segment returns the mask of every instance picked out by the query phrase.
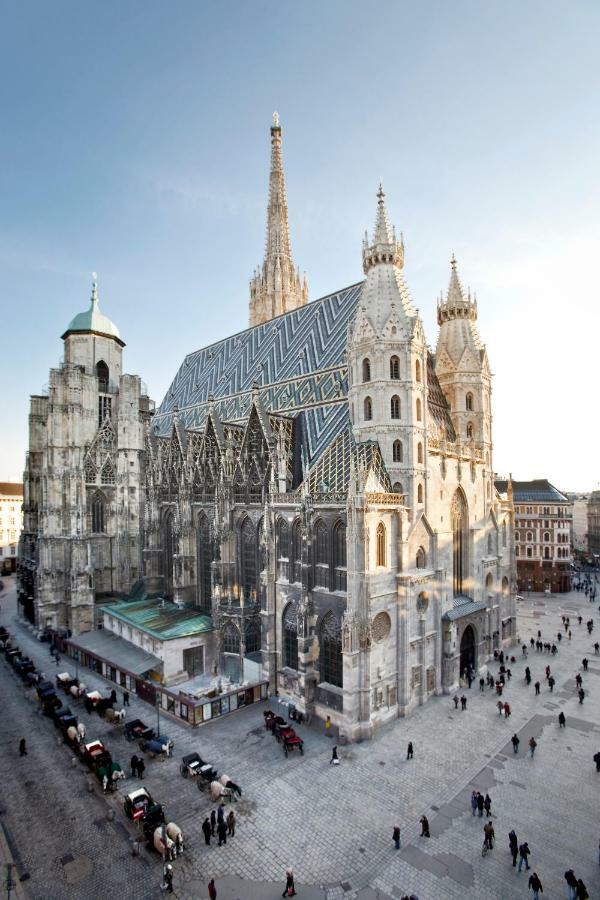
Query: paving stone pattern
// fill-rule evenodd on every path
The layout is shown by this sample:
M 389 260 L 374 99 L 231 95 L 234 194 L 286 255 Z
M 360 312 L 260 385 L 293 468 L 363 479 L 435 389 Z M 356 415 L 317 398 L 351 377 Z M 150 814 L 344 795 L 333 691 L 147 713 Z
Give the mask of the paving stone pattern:
M 562 640 L 556 659 L 533 651 L 525 663 L 518 646 L 512 679 L 504 693 L 513 711 L 508 721 L 497 714 L 495 692 L 467 688 L 468 710 L 455 710 L 451 697 L 435 698 L 409 718 L 382 729 L 372 742 L 340 748 L 341 765 L 329 766 L 332 741 L 318 730 L 300 727 L 306 754 L 285 757 L 281 747 L 264 728 L 261 703 L 194 730 L 163 716 L 160 728 L 176 741 L 173 760 L 148 760 L 143 782 L 122 781 L 120 793 L 104 798 L 96 785 L 90 794 L 87 774 L 78 762 L 73 768 L 66 747 L 58 746 L 55 726 L 39 714 L 35 700 L 0 657 L 0 695 L 3 712 L 0 771 L 4 784 L 1 820 L 31 878 L 26 884 L 33 898 L 114 898 L 116 890 L 130 898 L 160 897 L 160 858 L 144 848 L 137 857 L 130 852 L 136 831 L 122 813 L 122 795 L 136 784 L 144 784 L 185 832 L 187 852 L 174 863 L 176 898 L 205 898 L 209 877 L 215 877 L 220 900 L 267 900 L 281 896 L 285 867 L 293 866 L 300 898 L 307 900 L 388 900 L 413 893 L 423 900 L 450 898 L 509 900 L 528 896 L 527 876 L 512 868 L 507 838 L 510 828 L 531 845 L 531 863 L 542 879 L 545 897 L 565 896 L 563 870 L 573 867 L 593 898 L 599 894 L 597 799 L 600 781 L 591 757 L 600 748 L 599 659 L 592 654 L 600 628 L 598 617 L 592 638 L 575 618 L 580 607 L 585 620 L 597 610 L 576 593 L 522 602 L 519 609 L 520 637 L 527 641 L 541 629 L 544 640 L 555 638 L 563 612 L 571 616 L 573 640 Z M 208 795 L 179 775 L 179 757 L 195 749 L 243 787 L 243 798 L 233 806 L 237 819 L 236 835 L 224 847 L 205 846 L 200 824 L 212 808 Z M 70 705 L 88 728 L 88 738 L 102 738 L 126 770 L 136 746 L 125 742 L 123 730 L 86 713 L 80 703 Z M 14 621 L 13 587 L 3 596 L 0 620 L 18 636 L 18 642 L 53 678 L 57 669 L 47 649 Z M 493 853 L 481 857 L 484 819 L 471 816 L 469 797 L 474 788 L 490 792 L 497 840 Z M 140 717 L 154 726 L 154 709 L 132 696 L 128 718 Z M 591 662 L 584 676 L 585 702 L 579 706 L 573 681 L 585 654 Z M 523 681 L 526 663 L 543 685 L 539 698 Z M 107 682 L 85 671 L 84 682 L 107 693 Z M 557 680 L 553 695 L 547 689 L 543 671 L 549 663 Z M 431 838 L 421 838 L 418 821 L 423 812 L 429 817 Z M 25 733 L 30 751 L 26 760 L 18 760 L 18 739 Z M 396 822 L 402 829 L 402 848 L 396 852 L 390 835 Z M 527 751 L 531 735 L 539 742 L 533 761 Z M 522 742 L 515 756 L 510 739 L 516 730 Z M 406 761 L 407 740 L 414 741 L 415 759 Z M 559 730 L 556 716 L 563 709 L 568 728 Z M 112 807 L 116 819 L 106 819 Z

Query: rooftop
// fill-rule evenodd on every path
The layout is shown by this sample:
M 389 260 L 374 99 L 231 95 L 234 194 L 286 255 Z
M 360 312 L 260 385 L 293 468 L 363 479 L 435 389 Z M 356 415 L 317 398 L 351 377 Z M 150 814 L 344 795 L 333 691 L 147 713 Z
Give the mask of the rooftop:
M 23 483 L 5 482 L 0 482 L 0 495 L 15 497 L 23 497 Z
M 124 600 L 116 603 L 103 605 L 101 609 L 108 614 L 160 640 L 167 640 L 196 635 L 213 631 L 212 617 L 203 613 L 197 607 L 181 607 L 169 601 L 158 599 L 145 599 L 138 601 L 130 601 Z
M 116 325 L 107 317 L 100 310 L 97 292 L 97 283 L 95 273 L 92 288 L 92 294 L 89 309 L 78 314 L 72 319 L 62 337 L 65 338 L 72 333 L 93 333 L 114 338 L 124 347 L 124 344 L 120 337 L 119 331 Z
M 513 497 L 515 502 L 536 502 L 569 503 L 569 499 L 546 479 L 535 479 L 530 481 L 512 481 Z M 496 490 L 501 494 L 507 494 L 508 482 L 504 480 L 495 481 Z

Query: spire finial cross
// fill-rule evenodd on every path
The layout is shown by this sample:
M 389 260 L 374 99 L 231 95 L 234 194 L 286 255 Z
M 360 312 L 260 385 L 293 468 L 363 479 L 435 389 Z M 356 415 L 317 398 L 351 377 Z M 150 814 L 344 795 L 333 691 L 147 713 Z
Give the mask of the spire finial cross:
M 276 110 L 273 113 L 273 127 L 277 127 L 276 128 L 280 126 L 280 121 L 279 114 Z

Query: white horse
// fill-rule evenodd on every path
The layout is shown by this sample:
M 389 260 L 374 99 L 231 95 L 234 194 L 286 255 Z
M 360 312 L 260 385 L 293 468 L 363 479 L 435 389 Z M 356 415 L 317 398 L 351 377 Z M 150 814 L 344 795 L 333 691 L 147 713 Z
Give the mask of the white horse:
M 153 844 L 155 849 L 161 854 L 163 861 L 175 859 L 175 844 L 165 831 L 163 835 L 163 826 L 160 826 L 155 829 L 153 837 Z
M 118 724 L 124 721 L 125 717 L 125 712 L 124 708 L 120 710 L 115 710 L 108 708 L 105 713 L 105 717 L 107 721 L 113 724 Z
M 84 743 L 86 736 L 86 730 L 85 725 L 80 721 L 77 726 L 78 739 L 80 743 Z
M 223 799 L 227 798 L 231 799 L 232 795 L 232 791 L 228 788 L 223 786 L 219 781 L 213 781 L 210 786 L 211 798 L 213 802 L 217 802 L 219 799 Z
M 184 842 L 183 833 L 180 827 L 175 822 L 169 822 L 166 827 L 166 831 L 169 838 L 174 842 L 177 855 L 183 854 L 184 848 Z
M 220 783 L 226 788 L 228 788 L 231 792 L 232 797 L 236 792 L 239 796 L 243 795 L 241 789 L 236 783 L 232 781 L 228 775 L 222 774 L 219 779 Z
M 78 737 L 78 731 L 76 727 L 72 725 L 67 728 L 67 738 L 73 743 Z

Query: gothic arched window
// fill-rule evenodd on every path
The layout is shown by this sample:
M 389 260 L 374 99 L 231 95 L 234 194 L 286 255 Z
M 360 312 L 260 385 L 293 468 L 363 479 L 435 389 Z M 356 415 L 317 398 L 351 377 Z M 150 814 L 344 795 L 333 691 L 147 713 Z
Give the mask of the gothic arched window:
M 222 648 L 223 652 L 225 653 L 240 654 L 240 633 L 237 627 L 231 622 L 225 622 L 222 628 L 221 636 Z
M 421 382 L 421 365 L 420 360 L 417 359 L 415 363 L 415 376 L 416 382 Z
M 342 688 L 343 684 L 343 665 L 341 631 L 340 622 L 330 610 L 323 618 L 319 633 L 319 665 L 321 681 Z
M 390 358 L 390 380 L 400 380 L 400 362 L 399 357 L 395 355 Z
M 261 628 L 260 621 L 252 620 L 246 624 L 245 631 L 245 651 L 246 655 L 259 652 L 261 648 Z
M 206 515 L 202 514 L 198 520 L 197 531 L 197 560 L 198 582 L 198 597 L 200 606 L 210 610 L 212 603 L 212 583 L 211 578 L 212 546 L 210 526 Z
M 426 561 L 427 561 L 425 548 L 419 547 L 417 551 L 416 558 L 416 567 L 420 569 L 426 568 Z
M 465 498 L 461 490 L 457 490 L 454 495 L 451 506 L 451 515 L 453 538 L 453 590 L 454 596 L 461 596 L 463 592 L 467 574 L 468 558 L 468 512 Z
M 423 446 L 421 442 L 419 442 L 417 446 L 417 462 L 421 464 L 423 463 Z
M 400 419 L 400 409 L 401 409 L 399 396 L 395 395 L 391 397 L 391 419 Z
M 106 499 L 104 494 L 97 490 L 92 496 L 90 505 L 91 519 L 91 529 L 92 533 L 106 533 Z
M 347 567 L 346 555 L 347 551 L 346 544 L 346 526 L 344 522 L 340 520 L 335 523 L 333 530 L 333 554 L 334 576 L 334 590 L 339 591 L 345 591 L 347 588 Z
M 366 397 L 364 401 L 364 418 L 366 422 L 372 420 L 372 401 L 370 397 Z
M 473 409 L 473 394 L 469 392 L 469 393 L 466 394 L 465 402 L 466 406 L 465 407 L 467 411 L 472 411 Z
M 393 493 L 402 495 L 404 494 L 403 487 L 402 483 L 396 481 L 393 485 Z
M 300 582 L 302 577 L 302 547 L 301 524 L 299 519 L 295 519 L 292 528 L 292 559 L 293 571 L 290 580 L 294 582 Z
M 466 435 L 467 439 L 472 440 L 473 438 L 473 423 L 469 422 L 466 427 Z
M 245 599 L 250 599 L 256 591 L 257 583 L 257 551 L 256 534 L 255 529 L 250 518 L 246 517 L 244 520 L 240 531 L 241 551 L 240 557 L 241 561 L 241 585 Z
M 363 383 L 369 382 L 371 379 L 371 368 L 370 361 L 368 358 L 364 358 L 362 364 L 362 377 Z
M 298 646 L 297 623 L 297 607 L 292 603 L 288 603 L 284 611 L 282 619 L 283 639 L 283 666 L 289 668 L 296 670 L 298 669 Z
M 279 519 L 277 523 L 277 546 L 276 550 L 277 560 L 277 565 L 279 577 L 285 578 L 289 578 L 289 530 L 287 522 L 283 519 Z
M 393 442 L 393 462 L 403 462 L 403 451 L 402 442 L 398 439 Z
M 422 406 L 420 398 L 416 398 L 416 420 L 421 422 L 422 418 Z
M 163 543 L 164 549 L 163 556 L 164 574 L 166 582 L 167 595 L 171 597 L 173 589 L 173 562 L 175 550 L 174 523 L 174 510 L 171 508 L 166 511 L 163 520 Z
M 543 540 L 546 542 L 549 542 L 551 538 L 550 537 L 550 533 L 548 532 L 544 532 Z
M 545 559 L 549 559 L 551 558 L 550 549 L 549 547 L 545 547 L 544 550 L 544 557 Z
M 385 567 L 387 564 L 387 548 L 386 529 L 384 524 L 380 522 L 377 527 L 376 534 L 376 566 L 381 567 Z
M 423 488 L 422 484 L 419 484 L 417 490 L 417 502 L 422 504 L 423 500 Z
M 315 526 L 314 538 L 315 552 L 315 585 L 328 588 L 329 586 L 329 540 L 328 529 L 325 523 L 320 519 Z
M 502 525 L 502 543 L 504 548 L 506 548 L 507 544 L 507 528 L 506 521 L 504 521 Z
M 101 359 L 96 365 L 96 375 L 98 379 L 98 390 L 101 392 L 108 392 L 109 384 L 109 369 L 106 363 Z

